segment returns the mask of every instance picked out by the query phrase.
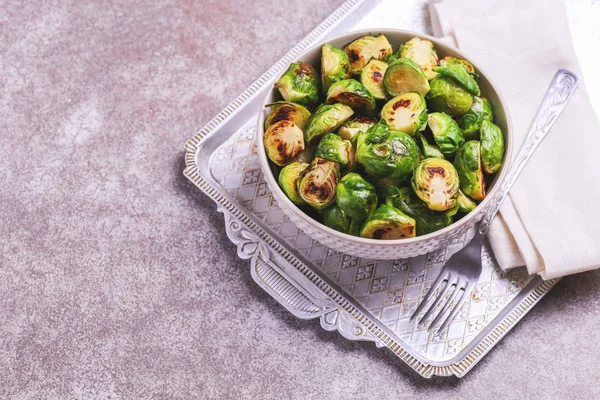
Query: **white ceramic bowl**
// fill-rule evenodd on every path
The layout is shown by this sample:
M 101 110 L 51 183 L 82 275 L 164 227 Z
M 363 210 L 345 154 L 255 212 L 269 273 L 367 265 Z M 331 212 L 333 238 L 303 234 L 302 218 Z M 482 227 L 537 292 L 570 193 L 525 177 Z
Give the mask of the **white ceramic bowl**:
M 299 57 L 300 61 L 308 62 L 320 72 L 321 47 L 324 42 L 340 48 L 357 38 L 369 34 L 384 34 L 396 51 L 401 44 L 416 36 L 433 42 L 439 57 L 452 56 L 472 62 L 480 75 L 479 84 L 482 93 L 492 104 L 496 124 L 501 128 L 505 136 L 506 148 L 503 165 L 488 190 L 487 196 L 476 209 L 458 221 L 443 229 L 426 235 L 411 238 L 392 240 L 379 240 L 362 238 L 338 232 L 311 218 L 290 201 L 280 188 L 270 166 L 263 144 L 264 120 L 269 111 L 263 106 L 282 99 L 276 87 L 269 91 L 262 103 L 257 122 L 257 145 L 261 167 L 267 184 L 278 204 L 287 216 L 303 231 L 323 244 L 338 251 L 360 257 L 374 259 L 390 259 L 411 257 L 424 254 L 440 248 L 455 240 L 459 239 L 475 226 L 491 203 L 499 184 L 505 177 L 512 150 L 513 138 L 508 110 L 497 87 L 493 84 L 489 76 L 479 68 L 475 59 L 441 42 L 435 38 L 413 32 L 393 29 L 383 29 L 376 31 L 354 31 L 327 40 L 309 49 Z

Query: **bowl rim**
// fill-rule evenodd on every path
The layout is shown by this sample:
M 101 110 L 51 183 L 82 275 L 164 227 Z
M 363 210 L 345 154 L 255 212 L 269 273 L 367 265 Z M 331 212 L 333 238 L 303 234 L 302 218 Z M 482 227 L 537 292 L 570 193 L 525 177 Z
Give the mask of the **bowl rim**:
M 468 56 L 461 50 L 427 34 L 406 30 L 391 28 L 382 28 L 380 29 L 366 29 L 351 31 L 325 39 L 303 51 L 296 59 L 300 60 L 309 53 L 332 41 L 347 38 L 348 43 L 362 36 L 375 34 L 392 35 L 400 34 L 430 40 L 435 46 L 455 53 L 462 58 L 472 63 L 480 73 L 487 80 L 497 96 L 505 115 L 507 130 L 505 134 L 508 144 L 505 148 L 504 161 L 499 174 L 495 178 L 492 188 L 474 210 L 459 220 L 439 230 L 425 235 L 399 239 L 383 240 L 364 238 L 337 231 L 315 220 L 306 214 L 285 195 L 271 171 L 264 147 L 262 144 L 264 135 L 264 108 L 274 88 L 269 88 L 260 104 L 257 121 L 257 147 L 261 169 L 270 189 L 278 192 L 274 196 L 278 202 L 283 201 L 295 216 L 312 227 L 338 239 L 360 245 L 374 245 L 388 247 L 394 247 L 400 245 L 413 245 L 446 236 L 477 219 L 483 211 L 492 203 L 499 188 L 505 179 L 512 162 L 513 143 L 514 139 L 511 116 L 505 100 L 501 92 L 490 76 L 473 61 L 473 57 Z M 287 71 L 287 67 L 274 77 L 273 82 L 275 82 Z

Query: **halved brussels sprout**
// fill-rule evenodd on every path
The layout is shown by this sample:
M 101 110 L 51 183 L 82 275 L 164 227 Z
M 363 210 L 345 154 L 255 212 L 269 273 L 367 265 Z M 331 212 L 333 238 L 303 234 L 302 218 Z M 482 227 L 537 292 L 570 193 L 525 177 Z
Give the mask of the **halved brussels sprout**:
M 416 63 L 421 68 L 428 80 L 435 78 L 438 74 L 432 69 L 439 65 L 439 59 L 433 44 L 431 41 L 421 39 L 416 37 L 401 45 L 399 53 L 400 57 L 410 59 Z
M 303 204 L 305 203 L 298 191 L 298 182 L 299 176 L 309 165 L 308 163 L 298 162 L 294 162 L 283 167 L 279 173 L 278 182 L 283 191 L 290 200 L 295 204 Z
M 360 236 L 360 234 L 363 224 L 364 221 L 359 221 L 351 220 L 348 232 L 348 234 L 355 236 Z
M 283 120 L 273 124 L 265 131 L 263 140 L 266 153 L 271 161 L 280 166 L 286 165 L 298 159 L 304 149 L 304 142 L 302 130 L 293 122 Z
M 426 203 L 428 208 L 435 211 L 444 211 L 455 210 L 457 206 L 457 202 L 459 186 L 459 177 L 457 171 L 451 163 L 445 160 L 436 158 L 428 158 L 421 161 L 417 167 L 415 168 L 411 184 L 417 196 Z
M 322 48 L 321 67 L 321 73 L 323 92 L 326 93 L 332 83 L 342 80 L 347 79 L 351 77 L 350 68 L 350 62 L 348 56 L 344 50 L 335 47 L 325 43 Z
M 340 125 L 353 115 L 354 111 L 349 107 L 340 103 L 334 104 L 321 104 L 314 112 L 305 125 L 304 130 L 304 138 L 307 143 L 316 143 L 321 137 L 327 133 L 335 131 Z
M 456 122 L 448 115 L 444 113 L 436 112 L 428 115 L 427 123 L 433 135 L 435 141 L 440 148 L 441 152 L 447 157 L 451 157 L 464 142 L 464 139 L 461 131 Z
M 466 195 L 462 190 L 459 190 L 458 201 L 458 210 L 463 213 L 467 214 L 472 211 L 477 207 L 477 203 Z
M 337 206 L 338 205 L 334 203 L 323 210 L 322 218 L 325 225 L 337 231 L 344 233 L 349 233 L 351 222 L 350 217 L 341 209 Z
M 488 121 L 483 121 L 480 132 L 481 152 L 481 159 L 483 168 L 486 173 L 491 174 L 495 173 L 500 169 L 504 154 L 504 138 L 501 129 L 496 125 Z
M 359 236 L 367 238 L 386 240 L 390 240 L 414 237 L 416 232 L 415 220 L 398 209 L 392 206 L 386 204 L 382 204 L 371 214 L 363 226 Z
M 298 191 L 303 200 L 311 206 L 317 209 L 324 209 L 333 203 L 335 199 L 337 183 L 339 178 L 339 163 L 316 157 L 305 170 L 301 172 L 298 185 Z
M 459 175 L 460 181 L 460 189 L 468 196 L 475 200 L 483 200 L 485 197 L 485 183 L 481 159 L 481 146 L 479 141 L 472 140 L 467 142 L 459 148 L 455 156 L 454 165 Z
M 277 122 L 283 120 L 292 121 L 302 130 L 306 122 L 311 115 L 310 111 L 301 105 L 288 102 L 277 102 L 264 106 L 266 107 L 270 107 L 272 110 L 265 120 L 265 129 Z
M 429 82 L 420 67 L 413 61 L 407 58 L 399 58 L 389 65 L 384 76 L 384 86 L 387 92 L 391 96 L 396 96 L 404 93 L 413 92 L 418 92 L 424 96 L 429 92 L 430 88 Z
M 348 173 L 339 182 L 337 186 L 336 203 L 352 220 L 363 221 L 374 211 L 377 206 L 377 194 L 374 186 L 357 173 Z
M 285 101 L 291 102 L 310 107 L 314 106 L 318 102 L 319 96 L 319 84 L 317 74 L 314 68 L 310 64 L 302 62 L 296 62 L 290 64 L 286 72 L 280 78 L 275 85 L 279 90 Z
M 457 82 L 453 79 L 442 75 L 439 75 L 430 82 L 430 90 L 427 96 L 429 106 L 435 111 L 444 112 L 452 116 L 461 116 L 468 112 L 473 102 L 473 96 Z
M 385 120 L 381 119 L 377 124 L 370 128 L 367 132 L 359 134 L 357 138 L 356 153 L 356 160 L 362 165 L 369 174 L 379 177 L 386 178 L 397 178 L 403 180 L 409 178 L 414 168 L 418 164 L 419 156 L 419 151 L 415 141 L 409 135 L 402 132 L 394 131 L 390 131 L 387 126 Z
M 464 66 L 467 70 L 469 74 L 473 75 L 477 75 L 474 66 L 469 61 L 450 56 L 445 56 L 445 57 L 441 59 L 439 64 L 442 66 L 450 66 L 454 64 L 460 64 Z
M 376 59 L 371 59 L 361 71 L 361 82 L 375 99 L 382 100 L 386 98 L 387 94 L 383 83 L 383 79 L 388 66 L 386 62 Z
M 438 158 L 445 159 L 444 155 L 438 146 L 434 144 L 430 144 L 422 133 L 418 134 L 421 144 L 421 151 L 424 158 Z
M 385 119 L 390 130 L 397 130 L 412 135 L 419 131 L 425 129 L 427 122 L 427 115 L 426 102 L 422 95 L 416 92 L 402 94 L 395 97 L 386 103 L 381 110 L 381 116 Z
M 432 69 L 440 74 L 454 79 L 458 82 L 470 93 L 479 97 L 480 93 L 480 89 L 477 83 L 473 77 L 469 74 L 467 68 L 463 64 L 457 63 L 444 66 L 435 67 Z
M 414 192 L 411 188 L 407 187 L 400 188 L 390 187 L 386 200 L 386 204 L 395 207 L 416 220 L 416 235 L 418 236 L 427 234 L 441 229 L 449 225 L 453 222 L 451 216 L 444 212 L 432 211 L 427 206 Z
M 381 60 L 385 59 L 390 54 L 392 54 L 392 48 L 387 39 L 384 35 L 373 36 L 367 35 L 357 39 L 345 46 L 344 50 L 348 55 L 350 61 L 352 74 L 359 74 L 364 66 L 366 65 L 371 58 L 375 58 Z
M 355 160 L 355 151 L 351 142 L 343 139 L 335 133 L 328 133 L 319 142 L 316 153 L 316 157 L 322 158 L 330 161 L 334 161 L 340 164 L 341 167 L 350 169 L 353 165 Z
M 477 133 L 481 127 L 481 125 L 484 120 L 493 121 L 493 115 L 491 105 L 487 98 L 475 96 L 473 99 L 473 103 L 469 111 L 457 120 L 459 127 L 462 129 L 463 135 L 467 140 L 476 139 Z
M 365 132 L 372 126 L 376 124 L 378 120 L 376 118 L 359 115 L 356 115 L 342 124 L 338 130 L 339 136 L 346 140 L 351 140 L 360 132 Z
M 328 90 L 326 102 L 330 104 L 337 103 L 345 104 L 354 110 L 363 110 L 368 113 L 371 113 L 375 107 L 375 100 L 373 97 L 361 83 L 353 79 L 346 79 L 333 83 Z

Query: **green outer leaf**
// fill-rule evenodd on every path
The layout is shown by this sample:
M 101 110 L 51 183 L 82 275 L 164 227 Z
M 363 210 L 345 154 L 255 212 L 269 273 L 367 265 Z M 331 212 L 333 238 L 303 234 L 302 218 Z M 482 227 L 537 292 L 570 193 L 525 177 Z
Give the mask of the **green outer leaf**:
M 323 92 L 326 93 L 330 86 L 334 83 L 351 77 L 350 68 L 350 62 L 346 53 L 343 49 L 337 48 L 328 44 L 324 44 L 322 48 L 321 67 L 321 75 Z
M 362 237 L 371 237 L 375 239 L 380 239 L 376 233 L 379 228 L 384 229 L 388 228 L 393 230 L 400 231 L 407 237 L 414 237 L 416 225 L 415 220 L 398 209 L 392 206 L 385 204 L 381 204 L 369 217 L 363 226 L 360 235 Z
M 346 168 L 351 167 L 354 161 L 354 152 L 353 147 L 350 141 L 341 139 L 341 137 L 334 133 L 328 133 L 319 141 L 315 156 L 321 158 L 339 163 L 342 167 Z
M 481 158 L 484 171 L 489 174 L 496 173 L 500 168 L 502 164 L 505 149 L 504 142 L 504 137 L 500 128 L 491 122 L 487 121 L 483 121 L 480 132 L 481 150 Z
M 467 214 L 472 211 L 477 207 L 477 203 L 472 199 L 465 194 L 462 190 L 459 190 L 458 201 L 458 207 L 459 211 L 465 214 Z
M 323 210 L 322 218 L 325 225 L 337 231 L 344 233 L 349 233 L 351 221 L 350 217 L 341 209 L 334 202 L 333 204 Z
M 454 165 L 459 175 L 460 183 L 460 189 L 468 196 L 475 200 L 483 200 L 485 197 L 485 184 L 481 162 L 481 146 L 479 141 L 472 140 L 467 142 L 459 148 L 455 156 Z
M 461 131 L 456 122 L 448 115 L 444 113 L 436 112 L 428 115 L 428 125 L 432 132 L 435 141 L 443 154 L 447 157 L 453 156 L 457 149 L 465 142 Z
M 480 89 L 477 83 L 473 77 L 469 74 L 465 66 L 461 64 L 450 64 L 452 65 L 435 67 L 432 69 L 436 72 L 454 79 L 462 85 L 464 86 L 464 88 L 472 94 L 478 96 L 481 94 Z
M 424 158 L 435 158 L 446 159 L 438 146 L 434 144 L 430 144 L 422 133 L 419 133 L 418 136 L 420 140 L 421 144 L 421 148 L 422 154 Z
M 354 220 L 361 221 L 366 219 L 377 207 L 377 196 L 375 187 L 361 176 L 357 173 L 348 173 L 338 183 L 336 195 L 336 203 L 342 210 Z
M 314 112 L 305 124 L 304 131 L 304 138 L 306 143 L 313 144 L 325 134 L 334 131 L 349 118 L 354 114 L 354 111 L 349 107 L 340 103 L 334 104 L 321 104 Z
M 475 96 L 473 99 L 473 104 L 467 113 L 456 120 L 461 129 L 466 140 L 478 139 L 477 134 L 483 121 L 486 120 L 493 121 L 493 117 L 491 105 L 486 98 Z
M 345 104 L 355 110 L 363 110 L 367 113 L 371 113 L 375 109 L 376 105 L 375 99 L 362 83 L 354 79 L 346 79 L 333 83 L 330 87 L 327 93 L 326 102 L 330 104 L 337 103 Z
M 430 88 L 429 83 L 425 75 L 419 66 L 413 61 L 407 58 L 399 58 L 389 65 L 384 76 L 384 85 L 386 90 L 390 96 L 396 96 L 404 93 L 413 92 L 418 92 L 424 96 L 429 92 Z
M 427 99 L 429 108 L 434 111 L 443 112 L 454 117 L 460 116 L 468 112 L 473 102 L 473 96 L 467 91 L 457 82 L 453 79 L 442 75 L 439 75 L 430 82 L 431 89 L 427 95 Z

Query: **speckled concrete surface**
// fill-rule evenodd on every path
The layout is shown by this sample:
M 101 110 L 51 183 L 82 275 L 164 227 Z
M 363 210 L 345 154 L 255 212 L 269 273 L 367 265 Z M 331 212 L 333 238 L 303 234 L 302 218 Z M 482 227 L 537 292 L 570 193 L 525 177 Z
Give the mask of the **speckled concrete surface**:
M 182 143 L 340 4 L 341 0 L 264 1 L 259 8 L 251 1 L 195 1 L 176 0 L 116 2 L 109 1 L 31 1 L 0 1 L 0 170 L 3 184 L 0 189 L 0 398 L 9 398 L 413 398 L 600 398 L 598 363 L 600 356 L 600 273 L 592 272 L 564 279 L 465 379 L 421 379 L 389 353 L 368 343 L 352 343 L 321 329 L 316 321 L 298 321 L 253 284 L 246 261 L 240 261 L 224 233 L 222 216 L 215 211 L 215 205 L 182 177 Z M 295 17 L 285 16 L 293 8 Z

